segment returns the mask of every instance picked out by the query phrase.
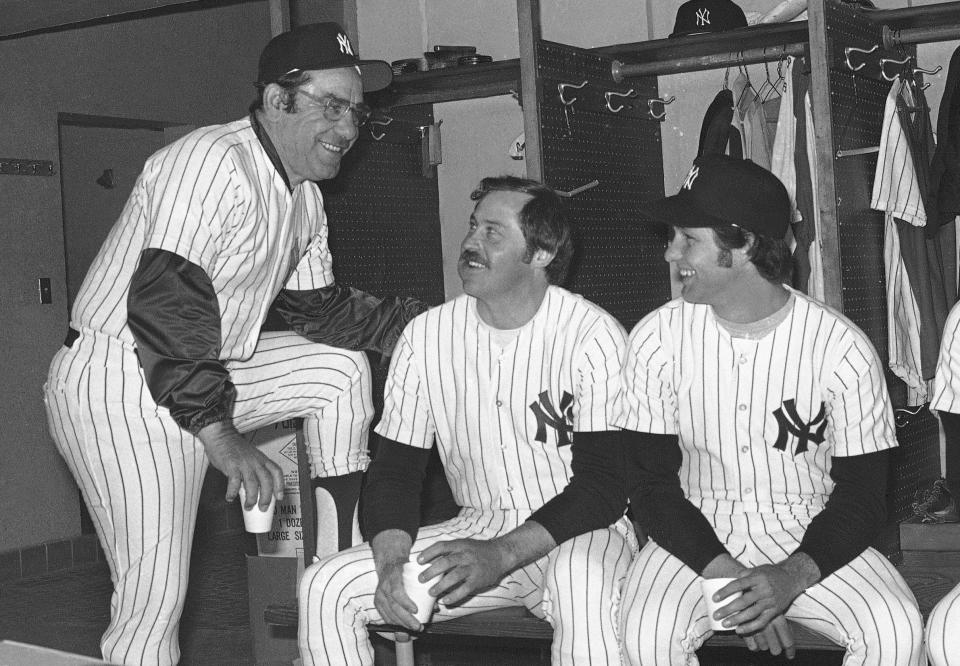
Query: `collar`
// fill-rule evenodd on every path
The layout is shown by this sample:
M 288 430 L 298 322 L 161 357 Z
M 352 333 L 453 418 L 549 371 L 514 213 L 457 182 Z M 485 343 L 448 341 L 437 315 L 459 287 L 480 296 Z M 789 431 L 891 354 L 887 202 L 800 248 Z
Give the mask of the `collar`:
M 277 151 L 267 132 L 260 123 L 255 112 L 250 112 L 250 118 L 251 126 L 274 167 L 281 176 L 289 192 L 293 191 L 284 167 Z

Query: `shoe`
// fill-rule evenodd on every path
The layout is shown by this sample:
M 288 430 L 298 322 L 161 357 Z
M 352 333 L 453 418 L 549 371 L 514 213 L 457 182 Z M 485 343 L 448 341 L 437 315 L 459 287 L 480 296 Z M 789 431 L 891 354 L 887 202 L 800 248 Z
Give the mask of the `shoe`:
M 923 492 L 918 492 L 912 505 L 913 513 L 920 518 L 923 524 L 935 524 L 960 522 L 960 507 L 950 490 L 944 478 L 935 481 L 931 489 Z

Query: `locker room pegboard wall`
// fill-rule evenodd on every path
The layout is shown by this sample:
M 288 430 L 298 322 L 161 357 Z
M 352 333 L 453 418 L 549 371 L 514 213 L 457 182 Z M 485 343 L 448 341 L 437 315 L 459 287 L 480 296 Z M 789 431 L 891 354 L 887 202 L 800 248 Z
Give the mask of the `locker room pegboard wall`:
M 423 176 L 418 127 L 433 123 L 432 106 L 420 105 L 389 110 L 386 114 L 395 120 L 385 128 L 382 140 L 374 140 L 368 127 L 363 128 L 354 146 L 344 158 L 337 178 L 319 183 L 324 194 L 329 228 L 329 240 L 337 283 L 362 289 L 378 296 L 414 296 L 432 305 L 442 303 L 444 296 L 437 178 Z M 374 379 L 373 395 L 378 414 L 382 405 L 383 387 L 388 367 L 378 356 L 370 355 Z
M 867 334 L 877 350 L 886 371 L 887 383 L 895 405 L 902 405 L 905 385 L 888 370 L 886 284 L 883 261 L 884 214 L 869 208 L 877 157 L 873 154 L 834 158 L 843 312 Z M 856 10 L 829 0 L 825 4 L 829 54 L 831 64 L 830 78 L 834 149 L 849 150 L 880 145 L 885 99 L 892 83 L 877 78 L 876 66 L 872 64 L 857 73 L 851 72 L 843 62 L 843 51 L 846 46 L 868 49 L 875 44 L 883 44 L 881 27 L 868 21 Z M 909 517 L 915 491 L 926 487 L 940 474 L 938 421 L 924 409 L 916 416 L 904 418 L 905 413 L 895 409 L 900 423 L 897 429 L 898 448 L 893 455 L 888 492 L 888 520 L 900 521 Z M 878 52 L 864 58 L 901 57 L 889 51 L 884 54 Z
M 381 141 L 374 140 L 368 128 L 363 128 L 355 145 L 345 157 L 338 178 L 321 183 L 329 224 L 329 242 L 334 260 L 334 273 L 338 283 L 357 287 L 378 295 L 411 295 L 435 305 L 444 300 L 437 178 L 422 175 L 421 145 L 415 128 L 434 122 L 430 105 L 395 108 L 386 113 L 395 120 L 383 129 L 385 133 Z
M 578 84 L 585 80 L 613 91 L 637 90 L 637 97 L 623 101 L 646 108 L 646 100 L 658 97 L 656 77 L 614 83 L 610 73 L 611 60 L 573 47 L 542 41 L 537 44 L 538 93 L 540 105 L 544 181 L 557 190 L 570 191 L 596 179 L 599 185 L 567 200 L 577 236 L 577 254 L 573 276 L 565 286 L 607 309 L 629 330 L 645 314 L 670 299 L 669 269 L 663 258 L 666 231 L 638 221 L 640 203 L 664 196 L 661 141 L 659 122 L 630 114 L 616 114 L 591 104 L 573 105 L 569 133 L 558 91 L 558 83 Z

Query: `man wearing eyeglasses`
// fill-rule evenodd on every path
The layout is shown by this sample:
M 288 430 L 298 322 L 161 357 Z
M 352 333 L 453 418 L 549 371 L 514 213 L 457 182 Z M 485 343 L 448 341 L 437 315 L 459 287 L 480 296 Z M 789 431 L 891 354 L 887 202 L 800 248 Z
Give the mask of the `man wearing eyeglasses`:
M 198 499 L 208 462 L 227 476 L 226 499 L 231 502 L 243 487 L 248 508 L 284 496 L 281 469 L 240 434 L 283 420 L 302 416 L 313 474 L 340 548 L 351 545 L 361 474 L 368 464 L 367 430 L 373 414 L 366 349 L 389 355 L 406 322 L 426 307 L 415 299 L 382 299 L 334 284 L 322 196 L 315 182 L 334 177 L 369 113 L 362 94 L 389 85 L 392 72 L 386 62 L 360 60 L 339 25 L 325 23 L 302 26 L 274 38 L 261 53 L 256 99 L 247 118 L 194 131 L 149 158 L 120 217 L 90 268 L 75 302 L 65 344 L 52 361 L 45 393 L 50 430 L 81 489 L 108 559 L 114 584 L 110 623 L 100 643 L 104 659 L 115 664 L 165 665 L 179 662 L 178 627 L 183 606 Z M 272 302 L 293 331 L 264 332 L 263 325 Z

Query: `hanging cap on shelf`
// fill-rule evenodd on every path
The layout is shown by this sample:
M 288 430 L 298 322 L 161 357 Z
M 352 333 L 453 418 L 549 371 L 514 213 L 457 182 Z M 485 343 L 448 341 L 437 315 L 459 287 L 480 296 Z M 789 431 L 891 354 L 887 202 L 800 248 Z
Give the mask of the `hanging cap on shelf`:
M 669 37 L 677 37 L 696 34 L 725 31 L 748 26 L 745 14 L 741 8 L 730 0 L 691 0 L 681 5 L 677 11 L 674 28 Z

